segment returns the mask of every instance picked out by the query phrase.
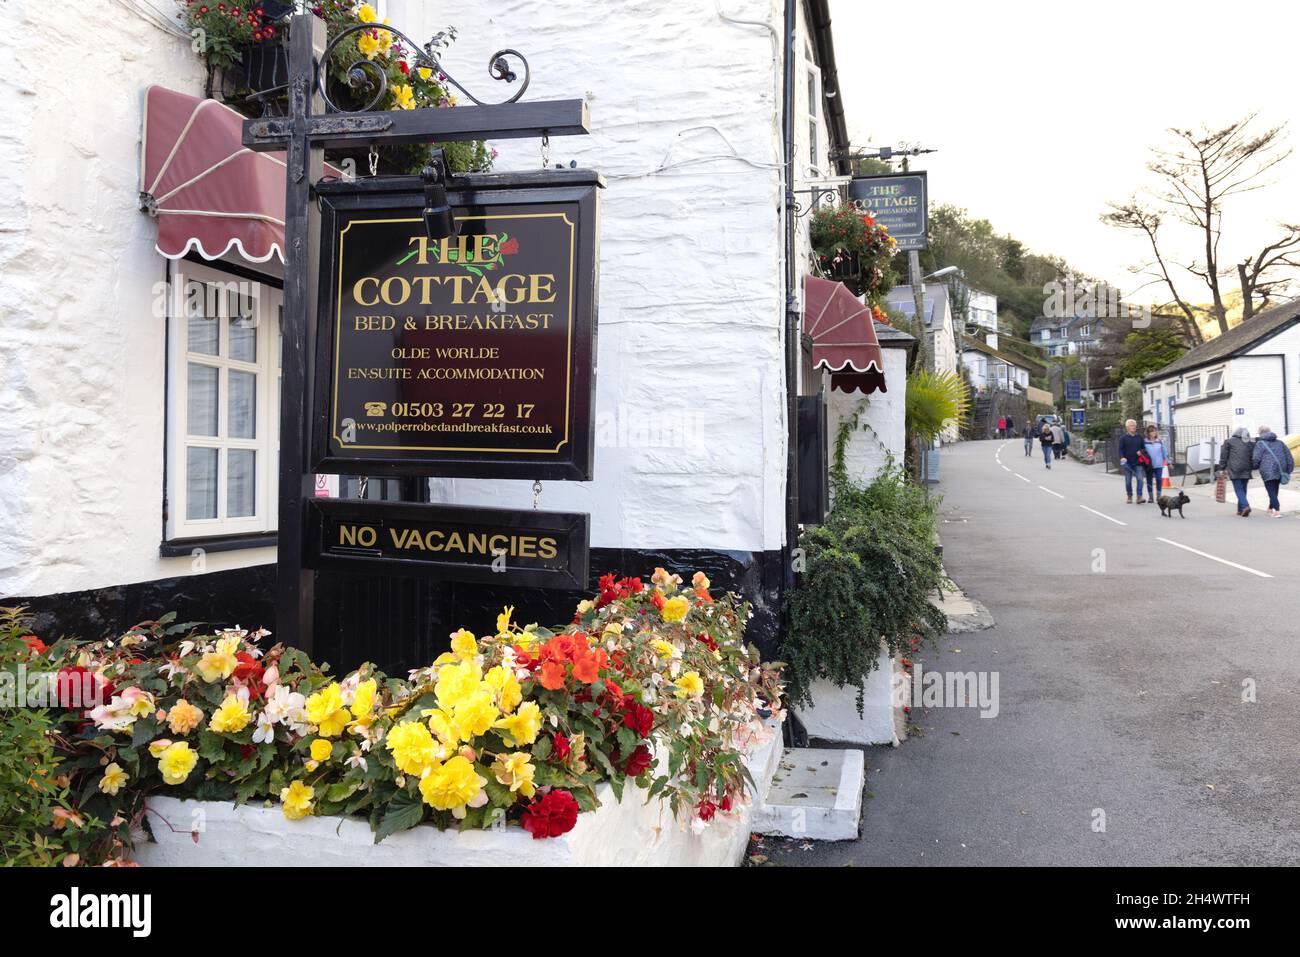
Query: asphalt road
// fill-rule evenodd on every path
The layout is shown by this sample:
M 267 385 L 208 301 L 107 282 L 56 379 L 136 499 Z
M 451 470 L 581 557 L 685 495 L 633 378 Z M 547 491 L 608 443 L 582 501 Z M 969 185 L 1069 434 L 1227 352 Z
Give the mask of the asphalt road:
M 862 832 L 858 841 L 816 845 L 768 841 L 764 849 L 774 863 L 790 865 L 1224 865 L 1300 864 L 1300 516 L 1236 518 L 1234 507 L 1196 498 L 1184 520 L 1162 518 L 1154 505 L 1125 505 L 1122 479 L 1068 460 L 1046 470 L 1039 452 L 1026 459 L 1020 441 L 962 443 L 942 454 L 941 533 L 948 572 L 963 590 L 989 608 L 997 623 L 991 630 L 951 637 L 919 658 L 926 670 L 998 672 L 998 716 L 983 719 L 975 708 L 913 708 L 914 735 L 899 748 L 868 748 Z M 1242 702 L 1252 684 L 1255 701 Z

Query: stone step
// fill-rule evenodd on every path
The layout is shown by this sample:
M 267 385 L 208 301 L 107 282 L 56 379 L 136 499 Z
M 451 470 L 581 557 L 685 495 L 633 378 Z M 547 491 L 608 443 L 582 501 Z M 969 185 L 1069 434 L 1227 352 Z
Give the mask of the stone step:
M 783 751 L 764 802 L 755 806 L 751 829 L 754 833 L 812 840 L 848 840 L 858 837 L 865 772 L 863 751 L 854 749 L 787 748 Z

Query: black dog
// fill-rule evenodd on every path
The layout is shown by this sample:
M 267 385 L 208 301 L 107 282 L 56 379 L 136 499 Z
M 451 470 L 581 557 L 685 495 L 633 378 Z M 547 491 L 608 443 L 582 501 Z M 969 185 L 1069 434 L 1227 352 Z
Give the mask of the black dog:
M 1163 495 L 1158 498 L 1158 503 L 1162 516 L 1167 517 L 1171 517 L 1174 510 L 1178 511 L 1180 517 L 1185 518 L 1182 510 L 1184 505 L 1192 501 L 1184 492 L 1180 491 L 1177 496 L 1173 496 Z

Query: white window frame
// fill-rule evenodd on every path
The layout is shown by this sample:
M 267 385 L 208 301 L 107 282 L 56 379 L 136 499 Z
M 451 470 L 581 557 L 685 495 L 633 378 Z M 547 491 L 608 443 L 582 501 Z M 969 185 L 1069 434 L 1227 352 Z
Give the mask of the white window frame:
M 810 47 L 806 50 L 807 90 L 808 101 L 807 110 L 809 137 L 809 152 L 810 168 L 820 176 L 826 159 L 821 150 L 822 138 L 822 79 L 820 71 L 813 59 Z
M 172 286 L 179 291 L 168 298 L 168 364 L 166 462 L 167 475 L 165 536 L 168 541 L 269 532 L 277 529 L 278 488 L 280 369 L 280 316 L 284 297 L 280 289 L 204 265 L 182 261 L 174 264 Z M 229 323 L 219 322 L 218 356 L 188 351 L 188 317 L 185 310 L 187 288 L 180 283 L 244 283 L 252 294 L 256 340 L 256 361 L 250 363 L 228 358 Z M 187 447 L 218 448 L 217 518 L 187 519 Z M 188 365 L 192 362 L 218 368 L 217 437 L 188 435 Z M 255 509 L 253 516 L 227 517 L 227 452 L 232 449 L 250 449 L 256 452 L 254 491 Z M 229 405 L 228 374 L 230 370 L 251 372 L 257 375 L 253 440 L 227 437 Z
M 1199 398 L 1202 394 L 1202 387 L 1201 378 L 1199 374 L 1195 376 L 1187 377 L 1185 381 L 1187 388 L 1187 396 L 1188 400 Z
M 1225 369 L 1221 367 L 1207 372 L 1204 390 L 1204 394 L 1216 394 L 1224 391 L 1225 379 Z M 1218 378 L 1218 382 L 1217 386 L 1212 386 L 1211 383 L 1216 375 Z

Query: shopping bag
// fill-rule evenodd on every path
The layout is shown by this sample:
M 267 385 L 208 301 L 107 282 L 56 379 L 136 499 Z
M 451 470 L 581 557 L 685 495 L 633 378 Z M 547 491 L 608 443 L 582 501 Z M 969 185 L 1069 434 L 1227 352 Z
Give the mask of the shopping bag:
M 1227 479 L 1225 474 L 1220 473 L 1216 480 L 1215 497 L 1215 501 L 1223 504 L 1226 500 L 1226 491 Z

